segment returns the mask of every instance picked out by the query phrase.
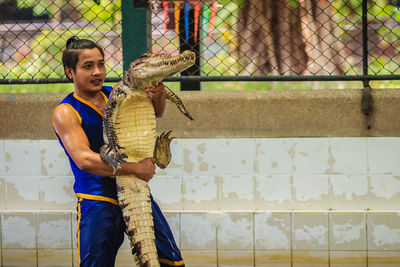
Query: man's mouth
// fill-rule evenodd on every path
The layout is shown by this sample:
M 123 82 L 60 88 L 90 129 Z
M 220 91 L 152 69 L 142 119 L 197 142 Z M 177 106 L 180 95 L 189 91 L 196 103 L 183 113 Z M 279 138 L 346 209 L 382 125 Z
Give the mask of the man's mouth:
M 102 83 L 102 79 L 92 79 L 91 82 L 92 83 L 95 85 L 100 85 Z

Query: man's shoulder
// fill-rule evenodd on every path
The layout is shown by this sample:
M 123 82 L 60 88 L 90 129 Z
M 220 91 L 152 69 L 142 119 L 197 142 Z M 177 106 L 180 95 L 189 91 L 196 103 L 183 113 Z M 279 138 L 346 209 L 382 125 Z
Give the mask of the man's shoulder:
M 73 98 L 73 92 L 70 93 L 59 102 L 59 106 L 61 104 L 67 103 L 70 103 L 72 98 Z
M 73 96 L 73 92 L 71 92 L 63 99 L 62 99 L 54 109 L 53 112 L 53 114 L 59 114 L 64 116 L 72 114 L 77 113 L 76 108 L 77 110 L 77 105 L 75 100 L 76 100 Z

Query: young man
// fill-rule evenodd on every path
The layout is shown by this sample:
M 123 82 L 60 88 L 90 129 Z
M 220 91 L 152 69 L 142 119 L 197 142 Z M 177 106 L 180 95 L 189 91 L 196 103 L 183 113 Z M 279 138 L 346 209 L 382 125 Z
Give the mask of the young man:
M 80 266 L 107 267 L 114 266 L 117 252 L 123 241 L 125 226 L 117 198 L 116 182 L 113 177 L 113 169 L 102 161 L 99 154 L 100 148 L 104 143 L 103 138 L 102 119 L 107 100 L 112 88 L 103 86 L 106 74 L 103 50 L 95 42 L 74 36 L 68 39 L 63 56 L 63 62 L 65 73 L 74 85 L 74 92 L 68 95 L 55 109 L 52 117 L 53 123 L 57 136 L 69 159 L 72 170 L 75 177 L 74 190 L 78 198 L 77 232 L 78 248 L 78 260 Z M 177 248 L 170 229 L 155 201 L 153 209 L 157 249 L 160 256 L 163 260 L 162 266 L 185 266 Z M 138 162 L 123 163 L 115 175 L 128 175 L 132 174 L 148 182 L 155 173 L 155 166 L 154 159 L 148 158 Z M 160 117 L 164 113 L 166 97 L 163 83 L 154 88 L 147 88 L 146 93 L 153 103 L 156 116 Z

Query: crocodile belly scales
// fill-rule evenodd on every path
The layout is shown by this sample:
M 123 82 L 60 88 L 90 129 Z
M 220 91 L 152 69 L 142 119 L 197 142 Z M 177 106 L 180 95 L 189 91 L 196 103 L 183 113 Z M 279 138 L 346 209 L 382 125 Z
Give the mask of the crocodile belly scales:
M 126 231 L 135 256 L 136 261 L 139 266 L 159 266 L 158 258 L 155 243 L 155 235 L 154 233 L 152 211 L 150 199 L 150 190 L 146 182 L 134 176 L 131 175 L 127 176 L 117 176 L 118 199 L 122 210 L 125 222 L 127 227 Z M 144 92 L 134 92 L 125 99 L 121 105 L 115 120 L 115 128 L 122 151 L 128 156 L 127 162 L 138 162 L 146 158 L 153 157 L 156 135 L 155 130 L 156 124 L 154 108 L 151 100 L 147 98 Z

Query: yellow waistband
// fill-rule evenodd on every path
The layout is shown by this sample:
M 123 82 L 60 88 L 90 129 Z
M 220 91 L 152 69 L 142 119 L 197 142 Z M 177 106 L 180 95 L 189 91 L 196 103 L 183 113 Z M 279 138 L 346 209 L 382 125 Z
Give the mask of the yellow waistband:
M 118 201 L 114 199 L 106 197 L 94 195 L 80 193 L 76 193 L 76 196 L 79 198 L 94 200 L 109 202 L 116 205 L 119 205 Z
M 184 264 L 184 261 L 183 260 L 179 261 L 172 261 L 162 258 L 160 258 L 158 259 L 160 263 L 162 263 L 172 266 L 180 266 Z

